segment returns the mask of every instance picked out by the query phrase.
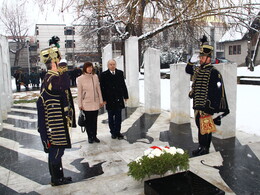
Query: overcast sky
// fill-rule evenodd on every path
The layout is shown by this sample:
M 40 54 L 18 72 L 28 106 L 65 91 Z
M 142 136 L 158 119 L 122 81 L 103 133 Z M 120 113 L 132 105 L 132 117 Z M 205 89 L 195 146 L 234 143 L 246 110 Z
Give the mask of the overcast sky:
M 26 4 L 26 14 L 28 19 L 28 23 L 30 26 L 29 35 L 34 35 L 35 25 L 36 24 L 64 24 L 69 25 L 72 23 L 73 19 L 73 15 L 77 15 L 75 14 L 77 13 L 73 14 L 73 8 L 71 8 L 70 14 L 67 10 L 63 13 L 62 14 L 59 10 L 60 6 L 56 4 L 54 9 L 52 5 L 45 5 L 44 9 L 45 11 L 43 12 L 40 10 L 39 5 L 35 4 L 33 0 L 28 0 Z M 20 0 L 0 0 L 0 8 L 6 3 L 10 4 L 15 5 L 19 4 Z M 0 25 L 0 34 L 5 34 L 3 30 L 3 27 L 1 23 Z M 61 1 L 56 1 L 56 3 L 57 4 Z

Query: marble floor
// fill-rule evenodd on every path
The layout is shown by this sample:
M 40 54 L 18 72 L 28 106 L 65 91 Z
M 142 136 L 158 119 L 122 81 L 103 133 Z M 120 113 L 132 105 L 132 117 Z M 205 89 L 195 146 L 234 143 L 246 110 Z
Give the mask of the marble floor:
M 4 122 L 4 127 L 0 134 L 0 194 L 45 194 L 52 195 L 69 194 L 78 195 L 82 194 L 113 195 L 140 195 L 144 194 L 144 182 L 136 181 L 127 175 L 128 168 L 127 164 L 138 156 L 142 155 L 144 150 L 154 145 L 161 146 L 174 146 L 182 148 L 190 152 L 197 147 L 197 130 L 191 117 L 191 124 L 178 125 L 170 123 L 169 118 L 170 116 L 168 112 L 164 111 L 160 114 L 152 115 L 145 114 L 142 106 L 135 108 L 128 108 L 123 111 L 122 133 L 126 136 L 123 140 L 111 139 L 108 127 L 107 118 L 107 114 L 104 110 L 100 110 L 98 120 L 98 137 L 102 143 L 88 144 L 86 133 L 82 133 L 80 127 L 75 128 L 71 130 L 72 149 L 66 149 L 63 158 L 63 164 L 65 176 L 72 176 L 73 183 L 57 187 L 53 187 L 49 184 L 50 180 L 50 176 L 48 170 L 47 154 L 43 152 L 42 146 L 37 128 L 37 115 L 35 103 L 26 103 L 22 104 L 14 104 L 11 110 L 8 114 L 8 118 Z M 260 165 L 259 161 L 260 155 L 260 141 L 259 137 L 241 132 L 237 132 L 236 137 L 224 140 L 213 138 L 212 144 L 209 154 L 203 156 L 190 158 L 190 168 L 189 170 L 221 189 L 227 194 L 236 194 L 247 195 L 260 194 Z

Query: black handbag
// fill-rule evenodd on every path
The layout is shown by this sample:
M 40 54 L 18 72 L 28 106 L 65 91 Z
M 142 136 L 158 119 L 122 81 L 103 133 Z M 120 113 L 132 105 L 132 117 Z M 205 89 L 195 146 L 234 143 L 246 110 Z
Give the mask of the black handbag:
M 85 126 L 86 124 L 86 118 L 85 114 L 81 109 L 78 119 L 78 124 L 81 128 L 82 133 L 84 133 L 86 130 Z

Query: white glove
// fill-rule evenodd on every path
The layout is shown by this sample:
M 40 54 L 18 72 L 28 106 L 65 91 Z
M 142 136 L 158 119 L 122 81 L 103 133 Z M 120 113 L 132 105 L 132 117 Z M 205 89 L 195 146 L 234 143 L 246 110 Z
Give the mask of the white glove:
M 194 53 L 190 59 L 190 62 L 193 63 L 197 63 L 199 60 L 199 54 L 196 53 L 195 55 Z

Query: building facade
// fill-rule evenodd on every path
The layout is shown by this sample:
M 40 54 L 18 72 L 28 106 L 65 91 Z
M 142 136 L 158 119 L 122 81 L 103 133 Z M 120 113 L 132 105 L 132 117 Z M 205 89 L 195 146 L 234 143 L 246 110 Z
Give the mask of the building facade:
M 59 49 L 63 58 L 67 60 L 69 67 L 74 67 L 82 65 L 85 61 L 98 62 L 100 57 L 96 51 L 90 52 L 85 52 L 86 43 L 85 42 L 82 38 L 81 31 L 82 33 L 82 25 L 79 25 L 67 26 L 64 24 L 36 24 L 35 33 L 35 41 L 37 44 L 37 53 L 39 54 L 41 50 L 49 47 L 49 40 L 50 40 L 52 36 L 57 36 L 61 39 L 59 43 L 60 47 Z M 40 62 L 39 62 L 40 66 L 45 66 Z

